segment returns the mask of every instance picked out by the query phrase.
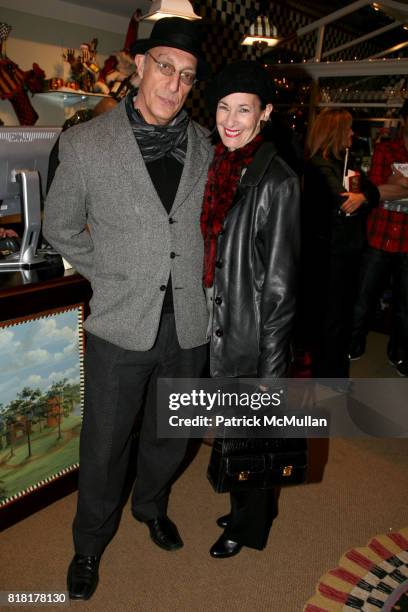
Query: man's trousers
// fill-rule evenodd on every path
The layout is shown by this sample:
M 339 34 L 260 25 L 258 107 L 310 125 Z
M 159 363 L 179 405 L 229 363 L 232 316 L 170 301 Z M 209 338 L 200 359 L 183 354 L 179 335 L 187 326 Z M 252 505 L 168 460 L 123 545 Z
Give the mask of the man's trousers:
M 155 345 L 148 351 L 128 351 L 88 333 L 85 359 L 85 398 L 84 417 L 80 440 L 80 460 L 78 505 L 73 527 L 74 543 L 76 552 L 84 555 L 100 555 L 114 534 L 119 521 L 126 474 L 128 469 L 132 439 L 136 418 L 144 403 L 144 412 L 141 426 L 137 459 L 137 474 L 132 495 L 132 512 L 136 519 L 145 521 L 165 514 L 171 482 L 185 455 L 188 439 L 156 439 L 156 383 L 158 378 L 199 377 L 204 367 L 207 353 L 206 345 L 186 350 L 181 349 L 178 342 L 173 314 L 163 314 Z
M 390 277 L 392 281 L 392 318 L 388 351 L 390 357 L 394 357 L 395 360 L 408 358 L 408 253 L 393 253 L 369 247 L 365 251 L 363 260 L 359 293 L 354 310 L 352 339 L 354 343 L 364 342 L 369 329 L 371 318 L 377 302 Z

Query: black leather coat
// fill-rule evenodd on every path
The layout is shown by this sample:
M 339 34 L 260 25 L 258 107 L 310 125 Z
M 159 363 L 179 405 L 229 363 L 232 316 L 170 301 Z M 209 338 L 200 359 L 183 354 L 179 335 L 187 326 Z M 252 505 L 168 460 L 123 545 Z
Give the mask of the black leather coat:
M 233 204 L 226 217 L 217 244 L 217 259 L 214 282 L 214 312 L 211 334 L 210 363 L 211 375 L 218 377 L 281 377 L 287 373 L 290 337 L 295 311 L 299 249 L 299 186 L 297 177 L 278 155 L 273 143 L 263 143 L 241 179 Z

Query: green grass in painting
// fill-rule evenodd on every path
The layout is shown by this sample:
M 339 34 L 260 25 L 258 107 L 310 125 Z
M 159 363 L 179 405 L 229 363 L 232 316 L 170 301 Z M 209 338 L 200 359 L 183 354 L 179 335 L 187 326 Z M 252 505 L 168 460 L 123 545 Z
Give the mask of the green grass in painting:
M 58 441 L 58 427 L 46 428 L 41 432 L 37 431 L 33 433 L 31 438 L 32 456 L 28 458 L 28 446 L 26 442 L 20 442 L 14 449 L 15 456 L 10 458 L 10 448 L 3 449 L 0 453 L 0 500 L 12 496 L 78 462 L 79 452 L 79 436 L 81 419 L 77 416 L 64 417 L 61 427 L 62 438 Z

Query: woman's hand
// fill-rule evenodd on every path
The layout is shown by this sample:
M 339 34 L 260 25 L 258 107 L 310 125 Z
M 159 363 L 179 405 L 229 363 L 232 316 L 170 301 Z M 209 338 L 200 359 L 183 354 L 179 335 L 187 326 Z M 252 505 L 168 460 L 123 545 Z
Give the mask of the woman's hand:
M 351 214 L 357 211 L 366 200 L 365 194 L 361 193 L 345 192 L 340 195 L 347 196 L 347 199 L 340 207 L 343 212 L 347 214 Z

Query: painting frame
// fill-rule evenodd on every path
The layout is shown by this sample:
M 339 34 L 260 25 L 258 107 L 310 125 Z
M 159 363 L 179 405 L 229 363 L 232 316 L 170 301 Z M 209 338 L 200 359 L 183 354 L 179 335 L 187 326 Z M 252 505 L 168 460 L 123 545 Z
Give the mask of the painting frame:
M 81 308 L 82 313 L 80 329 L 83 355 L 86 339 L 82 324 L 89 312 L 89 301 L 92 295 L 92 290 L 89 282 L 80 275 L 72 271 L 66 271 L 64 274 L 27 285 L 22 283 L 0 289 L 0 326 L 9 326 L 19 322 L 31 320 L 36 317 L 43 317 L 66 311 L 71 308 Z M 45 481 L 38 487 L 32 488 L 23 495 L 0 507 L 0 532 L 41 509 L 76 490 L 78 481 L 78 468 L 72 465 L 72 469 L 61 470 L 57 477 Z

